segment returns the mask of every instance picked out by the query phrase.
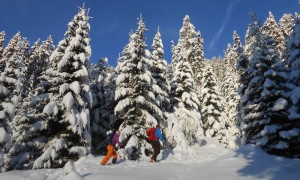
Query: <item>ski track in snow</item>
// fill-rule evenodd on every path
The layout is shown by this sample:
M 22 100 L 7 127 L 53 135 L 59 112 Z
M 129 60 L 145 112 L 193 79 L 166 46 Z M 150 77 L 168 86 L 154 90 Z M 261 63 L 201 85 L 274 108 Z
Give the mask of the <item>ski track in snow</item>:
M 196 146 L 192 147 L 193 151 L 198 153 L 193 155 L 188 155 L 184 152 L 175 152 L 168 150 L 161 151 L 158 157 L 158 162 L 154 163 L 150 163 L 148 158 L 142 158 L 137 161 L 118 159 L 117 164 L 111 164 L 111 159 L 105 167 L 100 165 L 103 156 L 97 156 L 89 155 L 80 159 L 75 162 L 75 167 L 80 176 L 64 177 L 64 168 L 56 169 L 47 169 L 20 171 L 11 171 L 0 174 L 0 180 L 16 179 L 31 180 L 65 180 L 69 179 L 74 180 L 78 179 L 91 180 L 97 180 L 101 179 L 110 180 L 116 180 L 120 179 L 125 180 L 169 180 L 222 179 L 228 180 L 239 179 L 273 179 L 277 180 L 282 179 L 295 180 L 300 177 L 300 160 L 295 160 L 269 155 L 259 148 L 252 145 L 246 145 L 237 150 L 229 150 L 221 147 L 209 141 L 204 147 Z

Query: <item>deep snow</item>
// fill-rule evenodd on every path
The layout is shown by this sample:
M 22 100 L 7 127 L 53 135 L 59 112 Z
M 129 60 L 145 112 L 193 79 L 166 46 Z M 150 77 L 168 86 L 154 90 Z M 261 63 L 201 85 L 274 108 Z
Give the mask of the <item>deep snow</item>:
M 111 164 L 111 159 L 107 166 L 100 166 L 100 162 L 103 156 L 98 156 L 88 155 L 75 162 L 75 170 L 69 167 L 64 169 L 47 169 L 20 171 L 11 171 L 0 174 L 0 180 L 17 179 L 40 180 L 69 179 L 74 180 L 78 179 L 95 180 L 103 179 L 116 180 L 120 179 L 125 180 L 174 180 L 172 179 L 180 180 L 191 179 L 189 180 L 204 179 L 226 179 L 230 180 L 239 179 L 278 179 L 295 180 L 300 178 L 300 160 L 289 159 L 266 154 L 263 150 L 253 145 L 246 145 L 237 150 L 232 150 L 226 149 L 216 144 L 213 139 L 208 139 L 206 145 L 202 146 L 197 145 L 192 147 L 192 154 L 187 154 L 177 151 L 165 150 L 158 156 L 159 162 L 153 163 L 148 162 L 149 158 L 143 158 L 138 161 L 123 160 L 119 159 L 116 165 Z M 65 175 L 66 170 L 71 173 Z

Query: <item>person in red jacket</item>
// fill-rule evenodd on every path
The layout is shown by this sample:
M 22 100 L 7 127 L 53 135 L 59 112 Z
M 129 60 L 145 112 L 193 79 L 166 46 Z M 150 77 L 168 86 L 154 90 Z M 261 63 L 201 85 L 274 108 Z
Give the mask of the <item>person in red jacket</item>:
M 160 127 L 159 123 L 158 125 L 157 123 L 156 128 L 153 127 L 148 130 L 147 131 L 146 133 L 149 138 L 149 140 L 154 150 L 154 152 L 150 160 L 150 162 L 155 162 L 157 159 L 157 157 L 160 152 L 161 147 L 160 146 L 160 142 L 159 142 L 160 140 L 163 141 L 162 133 Z

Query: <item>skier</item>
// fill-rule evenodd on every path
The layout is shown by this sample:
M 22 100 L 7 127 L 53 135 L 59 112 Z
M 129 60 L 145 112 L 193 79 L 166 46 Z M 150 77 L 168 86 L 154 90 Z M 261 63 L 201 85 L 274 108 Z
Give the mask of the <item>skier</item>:
M 163 141 L 163 138 L 162 133 L 160 128 L 160 124 L 157 124 L 155 129 L 154 127 L 153 127 L 148 130 L 147 131 L 146 133 L 149 138 L 149 140 L 154 150 L 154 152 L 150 160 L 150 162 L 156 162 L 157 157 L 160 152 L 161 147 L 160 146 L 160 141 L 164 142 Z
M 107 152 L 106 156 L 102 159 L 101 164 L 101 165 L 105 165 L 110 158 L 112 155 L 113 157 L 112 163 L 115 164 L 116 164 L 117 158 L 118 156 L 116 152 L 112 143 L 113 141 L 114 134 L 112 130 L 110 130 L 107 132 L 107 136 L 106 140 L 108 144 L 107 147 Z

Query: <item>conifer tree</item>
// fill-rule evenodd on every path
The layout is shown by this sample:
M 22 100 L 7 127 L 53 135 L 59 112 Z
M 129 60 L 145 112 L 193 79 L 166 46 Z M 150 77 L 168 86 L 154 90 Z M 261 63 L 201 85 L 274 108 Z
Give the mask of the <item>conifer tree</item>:
M 25 70 L 24 74 L 23 83 L 24 87 L 22 88 L 23 94 L 23 98 L 21 107 L 14 119 L 12 129 L 12 138 L 14 145 L 10 149 L 7 155 L 9 157 L 6 163 L 6 169 L 24 169 L 31 167 L 35 159 L 42 154 L 43 149 L 46 139 L 44 135 L 46 130 L 48 130 L 46 126 L 42 127 L 42 122 L 46 118 L 37 113 L 41 111 L 41 104 L 39 104 L 43 99 L 47 99 L 46 97 L 38 96 L 33 92 L 39 92 L 35 89 L 40 77 L 45 70 L 49 67 L 49 58 L 50 54 L 53 50 L 52 40 L 50 36 L 46 41 L 43 42 L 41 46 L 38 46 L 38 40 L 31 49 L 31 52 L 29 58 L 25 59 Z
M 172 60 L 173 70 L 176 66 L 176 64 L 179 60 L 181 55 L 180 55 L 183 50 L 185 50 L 187 54 L 188 57 L 189 55 L 192 51 L 191 47 L 194 42 L 195 44 L 195 37 L 196 33 L 195 28 L 191 22 L 190 23 L 190 19 L 188 15 L 186 15 L 183 20 L 183 24 L 180 30 L 179 35 L 179 39 L 177 45 L 172 48 L 173 49 L 173 53 Z M 190 60 L 189 59 L 185 59 L 188 60 L 190 63 Z
M 283 127 L 283 122 L 287 120 L 287 116 L 285 111 L 287 107 L 287 101 L 284 93 L 286 90 L 284 85 L 287 77 L 284 71 L 282 63 L 280 60 L 278 52 L 271 37 L 265 35 L 257 34 L 257 39 L 261 39 L 258 44 L 259 46 L 255 48 L 254 54 L 250 61 L 247 71 L 249 78 L 248 86 L 243 97 L 243 107 L 245 114 L 243 121 L 244 140 L 246 144 L 255 144 L 260 146 L 268 152 L 273 153 L 275 149 L 280 149 L 284 145 L 280 142 L 279 129 Z
M 243 50 L 243 46 L 242 45 L 239 37 L 237 33 L 234 30 L 233 37 L 233 46 L 231 50 L 225 57 L 225 61 L 227 61 L 226 72 L 223 88 L 224 90 L 224 95 L 228 104 L 227 108 L 229 110 L 227 111 L 229 120 L 234 124 L 238 124 L 236 117 L 238 110 L 238 105 L 240 97 L 239 98 L 238 91 L 237 91 L 240 86 L 239 81 L 238 83 L 239 73 L 237 69 L 237 65 L 239 58 L 238 58 L 240 54 Z
M 128 141 L 126 148 L 128 154 L 128 158 L 133 159 L 138 158 L 140 152 L 148 154 L 149 150 L 151 150 L 151 145 L 146 140 L 147 138 L 145 133 L 147 129 L 154 126 L 159 122 L 163 127 L 165 124 L 162 111 L 156 101 L 154 93 L 154 84 L 152 75 L 148 69 L 150 65 L 150 52 L 146 49 L 147 47 L 144 34 L 145 30 L 145 24 L 141 17 L 138 21 L 138 28 L 134 33 L 130 35 L 130 42 L 125 46 L 117 68 L 118 73 L 116 81 L 117 89 L 116 87 L 115 98 L 117 104 L 114 110 L 115 112 L 117 123 L 121 124 L 119 128 L 121 131 L 121 139 Z
M 38 58 L 36 62 L 35 61 L 35 65 L 33 68 L 33 73 L 30 78 L 30 81 L 32 84 L 33 89 L 36 89 L 39 84 L 40 84 L 42 80 L 41 76 L 43 76 L 48 68 L 50 68 L 50 57 L 55 48 L 55 47 L 53 44 L 52 38 L 51 35 L 44 41 L 43 41 L 39 48 L 38 53 Z
M 194 79 L 196 84 L 201 91 L 202 84 L 201 86 L 201 81 L 203 76 L 205 65 L 204 51 L 203 44 L 203 39 L 200 32 L 198 32 L 195 34 L 195 38 L 196 40 L 194 46 L 193 44 L 192 52 L 193 52 L 190 58 L 191 59 L 192 59 L 190 63 L 192 67 L 194 75 Z
M 208 63 L 205 68 L 204 75 L 201 82 L 203 86 L 203 88 L 200 95 L 201 109 L 202 116 L 203 120 L 203 128 L 206 136 L 209 137 L 215 137 L 221 142 L 226 140 L 221 137 L 225 135 L 225 127 L 227 119 L 225 112 L 224 114 L 224 109 L 222 96 L 220 92 L 220 88 L 218 86 L 210 66 Z
M 225 62 L 224 58 L 218 57 L 219 58 L 214 57 L 209 61 L 206 63 L 210 64 L 211 68 L 212 71 L 215 77 L 215 79 L 217 83 L 220 87 L 220 89 L 222 84 L 225 80 L 226 68 L 226 60 Z M 230 47 L 231 49 L 231 44 Z M 202 79 L 201 80 L 202 82 Z
M 29 96 L 30 96 L 33 90 L 33 84 L 34 84 L 32 80 L 34 80 L 32 77 L 34 73 L 34 69 L 37 65 L 36 62 L 38 61 L 39 57 L 39 41 L 41 40 L 37 40 L 31 48 L 31 53 L 30 51 L 29 57 L 24 60 L 24 75 L 22 81 L 23 87 L 21 91 L 21 96 L 24 100 L 25 99 Z
M 252 22 L 249 24 L 246 32 L 245 39 L 245 45 L 244 49 L 245 53 L 248 57 L 249 59 L 252 58 L 254 50 L 258 45 L 259 39 L 257 39 L 257 34 L 260 33 L 261 29 L 261 27 L 260 23 L 256 18 L 256 17 L 255 13 L 251 12 L 249 15 Z
M 269 12 L 269 16 L 264 23 L 261 30 L 262 34 L 267 35 L 272 37 L 275 44 L 276 49 L 277 48 L 280 55 L 280 58 L 285 59 L 285 57 L 283 57 L 285 49 L 284 42 L 284 37 L 281 30 L 280 29 L 272 13 L 273 12 Z
M 290 92 L 289 92 L 291 104 L 288 111 L 289 115 L 288 120 L 283 128 L 281 128 L 279 134 L 282 139 L 280 143 L 282 144 L 281 149 L 278 148 L 277 153 L 288 157 L 295 158 L 300 158 L 300 142 L 299 138 L 300 126 L 300 98 L 299 94 L 300 90 L 300 49 L 299 39 L 300 35 L 300 17 L 296 13 L 294 21 L 295 26 L 294 27 L 290 37 L 287 40 L 287 63 L 289 70 L 289 80 Z
M 188 148 L 192 144 L 202 142 L 203 133 L 200 109 L 200 105 L 196 88 L 195 78 L 199 79 L 202 75 L 201 66 L 204 62 L 203 49 L 203 40 L 200 33 L 197 33 L 187 14 L 183 20 L 182 28 L 180 29 L 178 42 L 176 47 L 173 42 L 172 51 L 173 52 L 172 59 L 172 74 L 170 100 L 172 106 L 171 111 L 174 111 L 175 117 L 169 117 L 168 122 L 169 126 L 166 132 L 170 145 L 177 148 L 182 149 Z M 193 72 L 193 70 L 197 71 L 199 72 Z
M 156 85 L 154 85 L 154 92 L 156 99 L 156 101 L 161 109 L 165 112 L 168 109 L 169 105 L 169 94 L 168 96 L 169 91 L 169 87 L 167 83 L 166 75 L 167 67 L 167 63 L 163 58 L 164 54 L 163 45 L 161 38 L 161 34 L 158 30 L 153 40 L 151 51 L 151 56 L 150 58 L 152 61 L 149 68 L 153 78 Z
M 236 83 L 238 84 L 237 93 L 239 96 L 239 100 L 237 104 L 237 110 L 236 119 L 238 124 L 241 124 L 242 120 L 242 117 L 244 117 L 244 113 L 242 108 L 241 97 L 243 96 L 248 85 L 246 84 L 248 83 L 247 78 L 248 77 L 246 71 L 248 67 L 249 62 L 248 57 L 245 53 L 244 48 L 244 47 L 238 45 L 234 48 L 237 55 L 236 60 L 236 69 L 238 76 Z M 240 44 L 238 43 L 233 43 L 236 44 Z M 236 39 L 235 37 L 234 35 L 234 39 Z
M 81 7 L 79 11 L 74 17 L 72 21 L 68 23 L 68 28 L 65 39 L 61 40 L 50 58 L 51 66 L 45 73 L 48 80 L 44 87 L 47 90 L 49 101 L 43 108 L 43 115 L 47 115 L 45 121 L 41 122 L 41 129 L 44 129 L 46 125 L 52 127 L 57 126 L 52 131 L 45 134 L 48 139 L 43 149 L 43 154 L 36 159 L 32 168 L 60 167 L 70 160 L 76 160 L 80 157 L 89 153 L 91 144 L 90 125 L 89 109 L 92 103 L 91 93 L 89 87 L 89 74 L 88 70 L 89 66 L 89 59 L 91 52 L 89 43 L 90 39 L 88 33 L 90 27 L 88 22 L 89 18 L 87 10 Z
M 113 110 L 114 104 L 115 79 L 115 74 L 114 69 L 107 67 L 107 58 L 101 58 L 98 63 L 92 66 L 91 71 L 91 89 L 93 93 L 93 110 L 91 116 L 92 143 L 92 147 L 94 151 L 100 152 L 101 148 L 106 148 L 105 140 L 107 131 L 115 128 L 115 118 Z
M 238 90 L 238 94 L 239 94 L 241 98 L 240 98 L 238 118 L 241 124 L 245 116 L 243 101 L 246 101 L 242 98 L 245 94 L 245 92 L 248 87 L 248 85 L 251 80 L 248 73 L 249 65 L 249 59 L 251 59 L 253 55 L 255 49 L 258 45 L 259 44 L 258 33 L 259 35 L 261 30 L 260 26 L 260 22 L 256 19 L 255 15 L 252 11 L 249 15 L 252 22 L 249 24 L 247 30 L 245 38 L 245 44 L 244 48 L 239 48 L 239 54 L 237 59 L 237 63 L 236 67 L 240 75 L 240 77 L 238 81 L 240 84 L 240 86 Z
M 5 32 L 3 31 L 1 32 L 0 33 L 0 59 L 2 59 L 3 49 L 4 51 L 5 45 Z M 2 67 L 1 69 L 2 65 L 0 68 L 0 72 L 2 72 Z
M 91 77 L 91 89 L 93 97 L 93 104 L 91 114 L 91 122 L 92 144 L 92 150 L 98 151 L 100 150 L 99 148 L 101 140 L 105 139 L 106 135 L 106 132 L 111 129 L 111 128 L 108 121 L 102 119 L 100 113 L 102 104 L 106 101 L 105 100 L 104 94 L 105 96 L 104 84 L 106 76 L 106 66 L 107 58 L 103 58 L 99 60 L 97 64 L 92 64 L 91 67 L 90 71 Z
M 234 66 L 236 58 L 236 54 L 231 44 L 228 44 L 227 47 L 226 51 L 224 52 L 224 56 L 219 63 L 219 64 L 218 68 L 215 68 L 213 72 L 215 75 L 216 81 L 220 88 L 220 92 L 223 96 L 227 96 L 228 90 L 227 88 L 231 85 L 229 84 L 228 83 L 228 79 L 232 72 L 235 71 L 235 67 Z
M 235 62 L 235 56 L 234 52 L 235 53 L 231 44 L 229 43 L 228 42 L 227 48 L 224 53 L 224 57 L 223 60 L 224 62 L 226 67 L 222 68 L 226 71 L 227 68 L 229 68 L 233 69 Z
M 171 102 L 173 106 L 173 110 L 176 118 L 168 120 L 170 126 L 167 133 L 168 139 L 172 146 L 184 150 L 190 145 L 197 143 L 201 143 L 204 135 L 202 125 L 200 110 L 200 103 L 196 92 L 194 79 L 193 78 L 193 72 L 191 67 L 187 60 L 187 55 L 185 50 L 179 56 L 175 69 L 173 69 L 173 78 L 171 84 L 171 93 L 170 91 L 171 98 Z
M 29 119 L 25 116 L 28 110 L 28 106 L 31 96 L 32 89 L 30 81 L 30 77 L 33 71 L 32 67 L 33 67 L 36 60 L 38 56 L 38 44 L 40 40 L 36 41 L 31 49 L 31 52 L 28 58 L 24 59 L 24 66 L 23 75 L 21 80 L 22 86 L 20 90 L 20 98 L 19 103 L 20 105 L 13 120 L 11 124 L 11 135 L 13 146 L 9 150 L 7 154 L 7 159 L 5 163 L 5 170 L 16 169 L 21 169 L 22 164 L 26 162 L 30 156 L 26 151 L 22 143 L 24 138 L 27 134 L 23 130 L 32 126 L 27 123 Z
M 283 13 L 283 15 L 279 21 L 280 28 L 282 32 L 284 39 L 285 40 L 290 36 L 293 30 L 294 24 L 294 19 L 292 14 L 285 13 L 284 15 Z
M 236 68 L 237 61 L 238 57 L 238 54 L 241 48 L 243 48 L 241 44 L 240 39 L 236 32 L 234 30 L 233 37 L 233 47 L 228 50 L 224 57 L 224 59 L 226 66 L 224 79 L 225 80 L 220 83 L 222 84 L 221 89 L 226 105 L 224 105 L 224 108 L 226 115 L 228 121 L 226 126 L 227 126 L 226 135 L 228 138 L 225 143 L 229 145 L 230 148 L 236 148 L 240 145 L 239 140 L 241 136 L 241 133 L 239 128 L 240 124 L 240 123 L 238 119 L 239 106 L 240 97 L 238 93 L 239 84 L 238 82 L 239 74 L 237 69 Z
M 179 55 L 184 50 L 187 57 L 186 59 L 190 64 L 192 68 L 194 77 L 193 77 L 196 84 L 199 88 L 200 90 L 201 84 L 201 79 L 205 62 L 204 61 L 203 38 L 202 40 L 201 34 L 200 32 L 196 32 L 195 29 L 194 25 L 190 22 L 190 18 L 187 14 L 183 20 L 183 24 L 180 30 L 179 37 L 179 39 L 177 45 L 172 48 L 173 54 L 172 59 L 172 63 L 173 69 L 176 67 L 177 59 L 180 58 Z
M 6 155 L 12 144 L 10 138 L 13 132 L 10 129 L 14 129 L 15 123 L 14 118 L 16 114 L 20 109 L 21 99 L 20 93 L 21 95 L 22 86 L 21 82 L 24 75 L 24 71 L 23 64 L 24 66 L 24 61 L 28 56 L 28 50 L 29 42 L 25 39 L 22 40 L 20 33 L 17 33 L 9 43 L 7 47 L 4 49 L 3 56 L 1 61 L 6 63 L 5 70 L 1 73 L 0 81 L 1 93 L 2 96 L 1 101 L 1 124 L 6 132 L 10 142 L 6 142 L 3 148 Z M 4 171 L 9 169 L 9 166 L 7 166 L 7 162 L 9 161 L 9 157 L 5 155 L 4 159 L 4 163 L 2 169 Z

